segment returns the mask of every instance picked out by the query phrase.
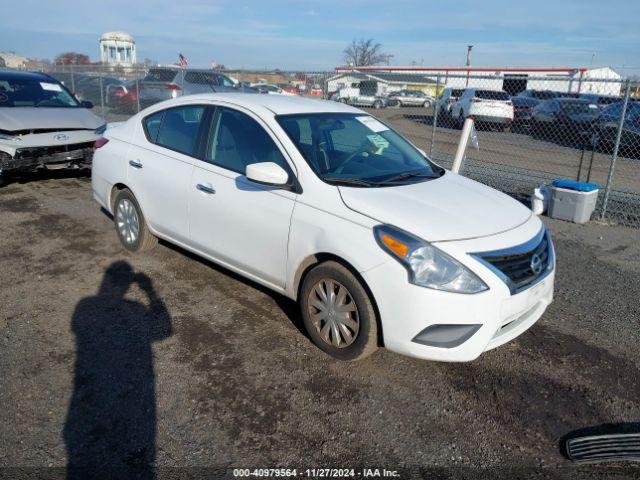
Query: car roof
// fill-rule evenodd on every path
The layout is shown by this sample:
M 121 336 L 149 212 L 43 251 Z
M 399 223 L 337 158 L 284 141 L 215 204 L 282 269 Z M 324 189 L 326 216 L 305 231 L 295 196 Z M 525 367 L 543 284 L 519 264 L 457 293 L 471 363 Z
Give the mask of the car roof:
M 315 113 L 363 113 L 361 110 L 339 102 L 307 98 L 299 96 L 258 94 L 252 93 L 209 93 L 205 94 L 189 95 L 162 103 L 167 106 L 176 106 L 186 102 L 202 101 L 207 102 L 220 101 L 253 110 L 264 108 L 276 115 Z
M 0 78 L 7 79 L 22 79 L 43 80 L 50 81 L 52 80 L 58 82 L 54 78 L 47 74 L 39 72 L 20 71 L 10 70 L 0 70 Z
M 581 98 L 561 97 L 559 97 L 553 100 L 555 100 L 564 103 L 590 103 L 587 99 Z

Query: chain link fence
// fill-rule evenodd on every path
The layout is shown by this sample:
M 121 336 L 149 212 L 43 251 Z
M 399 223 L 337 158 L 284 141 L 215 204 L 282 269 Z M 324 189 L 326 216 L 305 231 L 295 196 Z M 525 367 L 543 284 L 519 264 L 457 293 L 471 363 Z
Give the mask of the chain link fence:
M 451 165 L 460 137 L 460 130 L 466 116 L 474 116 L 477 134 L 477 148 L 470 144 L 460 172 L 527 202 L 534 188 L 560 177 L 596 183 L 601 187 L 595 218 L 640 228 L 640 102 L 634 97 L 638 89 L 627 80 L 604 78 L 576 78 L 571 76 L 479 75 L 377 71 L 299 72 L 227 70 L 221 71 L 150 66 L 152 67 L 52 66 L 47 73 L 65 84 L 79 99 L 92 102 L 96 113 L 110 122 L 123 120 L 144 108 L 160 101 L 188 94 L 234 91 L 266 94 L 299 95 L 341 102 L 366 109 L 403 134 L 445 168 Z

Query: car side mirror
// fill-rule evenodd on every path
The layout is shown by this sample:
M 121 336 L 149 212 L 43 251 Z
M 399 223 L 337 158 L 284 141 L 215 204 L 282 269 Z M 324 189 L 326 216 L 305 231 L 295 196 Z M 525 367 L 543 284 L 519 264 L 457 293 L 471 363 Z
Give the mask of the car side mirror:
M 92 109 L 94 106 L 93 102 L 85 100 L 84 100 L 80 102 L 80 106 L 83 108 Z
M 289 174 L 279 165 L 273 162 L 262 162 L 258 163 L 250 164 L 246 166 L 246 176 L 249 180 L 259 184 L 270 186 L 278 186 L 282 187 L 288 185 L 289 179 Z

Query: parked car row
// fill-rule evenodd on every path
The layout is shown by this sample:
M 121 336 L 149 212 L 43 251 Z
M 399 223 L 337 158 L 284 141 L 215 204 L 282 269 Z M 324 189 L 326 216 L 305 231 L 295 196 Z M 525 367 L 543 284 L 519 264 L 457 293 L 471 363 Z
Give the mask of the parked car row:
M 534 137 L 580 145 L 590 144 L 605 149 L 611 149 L 615 143 L 623 103 L 620 97 L 588 93 L 586 94 L 559 92 L 548 90 L 526 90 L 514 96 L 509 96 L 505 91 L 474 88 L 459 89 L 445 88 L 435 104 L 441 122 L 451 127 L 460 128 L 467 117 L 471 116 L 480 124 L 487 124 L 520 133 L 529 133 Z M 620 144 L 622 148 L 630 149 L 633 156 L 640 156 L 640 102 L 630 101 L 624 121 Z
M 372 81 L 363 81 L 358 86 L 350 87 L 344 87 L 333 93 L 330 97 L 331 100 L 354 106 L 358 106 L 371 107 L 377 109 L 389 107 L 409 107 L 407 106 L 430 108 L 435 102 L 435 97 L 431 92 L 422 90 L 412 89 L 407 89 L 379 92 L 378 82 Z

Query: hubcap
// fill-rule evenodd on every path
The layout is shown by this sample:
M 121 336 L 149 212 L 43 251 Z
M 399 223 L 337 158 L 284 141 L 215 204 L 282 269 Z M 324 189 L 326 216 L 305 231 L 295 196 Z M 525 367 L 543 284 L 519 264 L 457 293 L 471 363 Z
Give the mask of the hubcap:
M 129 199 L 124 199 L 119 202 L 116 211 L 116 221 L 118 230 L 121 237 L 129 245 L 135 243 L 138 238 L 139 232 L 139 218 L 135 207 Z
M 359 317 L 356 304 L 348 290 L 341 284 L 331 279 L 321 279 L 311 291 L 308 298 L 308 309 L 312 324 L 324 342 L 338 348 L 346 348 L 356 340 L 359 330 Z

